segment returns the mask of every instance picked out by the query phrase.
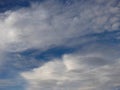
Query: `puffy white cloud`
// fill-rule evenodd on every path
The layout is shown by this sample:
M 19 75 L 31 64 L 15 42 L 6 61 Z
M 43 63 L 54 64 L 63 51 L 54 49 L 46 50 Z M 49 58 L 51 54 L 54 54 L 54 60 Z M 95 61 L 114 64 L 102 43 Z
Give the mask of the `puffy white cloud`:
M 21 76 L 27 81 L 28 85 L 26 89 L 27 90 L 41 90 L 39 89 L 46 90 L 112 90 L 112 88 L 114 88 L 120 85 L 120 78 L 119 80 L 120 72 L 119 73 L 120 65 L 120 60 L 115 60 L 114 63 L 109 63 L 107 59 L 103 56 L 99 54 L 90 54 L 82 55 L 82 56 L 78 54 L 76 55 L 73 54 L 69 55 L 64 55 L 62 59 L 58 60 L 53 60 L 41 66 L 30 71 L 28 71 L 21 73 Z M 107 62 L 105 63 L 101 63 L 100 65 L 100 62 Z

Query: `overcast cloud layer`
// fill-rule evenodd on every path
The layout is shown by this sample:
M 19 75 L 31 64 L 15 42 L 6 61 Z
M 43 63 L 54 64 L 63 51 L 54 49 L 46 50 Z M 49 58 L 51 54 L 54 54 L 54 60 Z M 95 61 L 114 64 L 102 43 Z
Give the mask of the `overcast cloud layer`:
M 60 2 L 53 0 L 44 1 L 46 2 L 38 3 L 31 3 L 31 7 L 18 9 L 19 10 L 10 10 L 0 14 L 0 72 L 3 72 L 7 67 L 4 65 L 8 65 L 6 63 L 10 62 L 9 64 L 15 64 L 15 67 L 21 67 L 23 71 L 15 71 L 11 74 L 17 75 L 14 79 L 20 79 L 20 83 L 24 81 L 27 83 L 23 86 L 26 90 L 115 90 L 119 90 L 120 84 L 120 56 L 119 58 L 120 52 L 120 46 L 119 42 L 120 38 L 119 36 L 120 34 L 119 29 L 120 31 L 120 4 L 119 0 L 76 0 L 72 2 L 72 0 L 67 0 L 67 3 L 61 4 Z M 57 58 L 55 57 L 49 61 L 45 62 L 43 59 L 44 64 L 40 62 L 33 57 L 25 56 L 19 53 L 32 49 L 40 50 L 40 53 L 54 47 L 58 47 L 60 46 L 70 48 L 78 48 L 74 53 L 67 54 L 67 53 L 63 54 L 61 58 Z M 10 80 L 0 80 L 0 88 L 11 84 L 7 83 L 4 85 L 3 83 Z M 27 72 L 25 67 L 29 65 L 32 66 L 32 64 L 38 66 L 35 68 L 31 68 Z M 15 56 L 11 58 L 12 57 L 8 56 L 14 53 Z M 8 68 L 12 71 L 13 67 Z M 23 64 L 19 63 L 22 61 Z

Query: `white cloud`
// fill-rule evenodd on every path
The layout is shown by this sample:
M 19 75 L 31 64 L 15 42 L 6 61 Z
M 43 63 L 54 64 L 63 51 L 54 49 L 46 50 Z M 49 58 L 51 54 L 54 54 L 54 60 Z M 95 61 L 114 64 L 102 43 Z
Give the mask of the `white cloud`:
M 113 6 L 116 1 L 117 0 L 104 0 L 100 1 L 96 0 L 90 0 L 92 1 L 80 2 L 76 2 L 73 4 L 69 6 L 64 7 L 54 2 L 48 2 L 50 1 L 40 4 L 36 5 L 36 4 L 31 6 L 31 8 L 22 9 L 15 11 L 8 11 L 3 14 L 0 15 L 0 45 L 1 49 L 7 48 L 6 49 L 6 50 L 19 51 L 24 50 L 30 48 L 47 48 L 53 45 L 57 45 L 64 44 L 65 41 L 71 38 L 75 38 L 75 37 L 90 33 L 97 32 L 101 32 L 105 30 L 110 30 L 108 31 L 120 29 L 119 28 L 119 24 L 120 26 L 119 19 L 119 12 L 118 5 L 120 4 L 116 4 L 116 6 Z
M 6 52 L 22 51 L 23 50 L 35 48 L 46 49 L 50 48 L 50 47 L 62 45 L 66 46 L 66 41 L 73 39 L 73 42 L 71 42 L 71 45 L 78 44 L 82 43 L 83 41 L 76 39 L 74 41 L 74 38 L 87 34 L 94 33 L 99 33 L 107 30 L 109 31 L 118 30 L 120 26 L 119 19 L 119 3 L 114 3 L 118 0 L 86 0 L 88 1 L 81 0 L 80 2 L 76 2 L 68 6 L 63 6 L 57 3 L 48 1 L 44 3 L 40 4 L 33 4 L 30 8 L 22 9 L 14 11 L 8 11 L 4 13 L 0 14 L 0 65 L 3 65 L 3 61 L 5 61 L 5 57 L 7 57 Z M 21 73 L 21 76 L 26 80 L 28 84 L 27 89 L 30 90 L 109 90 L 113 87 L 120 86 L 119 78 L 120 74 L 119 70 L 120 66 L 119 58 L 115 58 L 120 55 L 112 49 L 104 47 L 101 50 L 101 45 L 96 45 L 96 47 L 91 45 L 86 45 L 85 49 L 87 54 L 83 55 L 79 54 L 75 55 L 64 55 L 62 59 L 58 60 L 53 60 L 39 67 L 32 70 Z M 108 56 L 103 55 L 105 50 L 106 48 L 106 53 Z M 16 63 L 16 66 L 24 67 L 19 65 L 21 64 Z M 89 42 L 88 38 L 84 40 L 86 42 Z M 98 51 L 103 54 L 95 54 Z M 94 36 L 93 39 L 97 39 Z M 94 51 L 95 53 L 90 53 Z M 84 51 L 84 48 L 81 49 Z M 120 47 L 116 47 L 117 48 L 117 49 Z
M 64 55 L 62 59 L 58 60 L 53 60 L 41 66 L 30 71 L 28 71 L 21 73 L 21 76 L 27 81 L 28 85 L 26 89 L 27 90 L 41 90 L 39 89 L 46 90 L 110 90 L 120 85 L 120 78 L 119 80 L 120 72 L 119 73 L 120 65 L 120 60 L 116 60 L 113 64 L 109 63 L 105 57 L 99 54 L 90 54 L 82 55 L 82 56 L 78 54 L 76 55 L 72 54 L 70 55 Z M 100 62 L 107 62 L 105 63 L 101 63 L 103 64 L 99 65 Z M 95 65 L 95 66 L 93 65 L 94 63 Z M 91 59 L 92 57 L 92 61 Z

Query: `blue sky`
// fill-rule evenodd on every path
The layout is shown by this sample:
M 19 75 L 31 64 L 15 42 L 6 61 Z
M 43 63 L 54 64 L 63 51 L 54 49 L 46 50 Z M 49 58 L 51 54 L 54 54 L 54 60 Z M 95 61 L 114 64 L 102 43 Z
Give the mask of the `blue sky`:
M 120 90 L 120 28 L 120 0 L 1 0 L 0 3 L 0 90 Z

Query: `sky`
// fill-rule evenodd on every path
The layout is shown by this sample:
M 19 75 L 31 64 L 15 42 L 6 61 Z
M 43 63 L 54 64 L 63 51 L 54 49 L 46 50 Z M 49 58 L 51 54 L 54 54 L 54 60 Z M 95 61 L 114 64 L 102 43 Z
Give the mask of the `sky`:
M 120 90 L 120 0 L 0 0 L 0 90 Z

